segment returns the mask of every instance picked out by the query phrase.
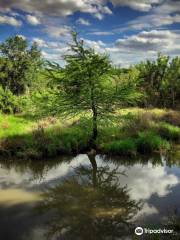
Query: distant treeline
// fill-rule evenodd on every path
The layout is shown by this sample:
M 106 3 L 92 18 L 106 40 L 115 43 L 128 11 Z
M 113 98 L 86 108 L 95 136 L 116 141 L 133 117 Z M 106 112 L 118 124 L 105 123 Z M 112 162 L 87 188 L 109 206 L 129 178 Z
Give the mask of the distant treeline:
M 52 68 L 51 64 L 43 59 L 40 51 L 36 43 L 29 45 L 26 39 L 19 36 L 15 36 L 7 39 L 2 43 L 0 45 L 0 111 L 7 113 L 11 113 L 25 111 L 30 108 L 32 110 L 34 106 L 29 107 L 36 101 L 40 106 L 43 99 L 48 99 L 59 86 L 55 80 L 56 78 L 59 79 L 59 75 L 63 74 L 65 66 L 61 68 L 58 65 L 58 70 L 56 73 L 56 68 Z M 141 99 L 133 103 L 125 102 L 124 106 L 131 106 L 169 108 L 180 108 L 180 57 L 170 58 L 159 53 L 156 60 L 148 60 L 127 68 L 118 68 L 111 65 L 111 71 L 108 70 L 109 75 L 117 84 L 122 85 L 125 83 L 133 83 L 141 94 L 142 95 Z M 78 84 L 76 83 L 72 89 L 77 88 Z M 79 83 L 84 80 L 82 78 Z M 71 78 L 71 73 L 68 77 Z M 79 76 L 84 76 L 80 74 Z

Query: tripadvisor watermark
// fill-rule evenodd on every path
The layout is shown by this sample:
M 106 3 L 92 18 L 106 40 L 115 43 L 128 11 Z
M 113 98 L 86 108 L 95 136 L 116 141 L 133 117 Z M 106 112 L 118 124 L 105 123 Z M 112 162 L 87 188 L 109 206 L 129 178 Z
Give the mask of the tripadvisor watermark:
M 146 234 L 173 234 L 174 230 L 170 229 L 163 228 L 153 229 L 148 228 L 136 227 L 135 230 L 135 234 L 141 236 L 139 235 Z

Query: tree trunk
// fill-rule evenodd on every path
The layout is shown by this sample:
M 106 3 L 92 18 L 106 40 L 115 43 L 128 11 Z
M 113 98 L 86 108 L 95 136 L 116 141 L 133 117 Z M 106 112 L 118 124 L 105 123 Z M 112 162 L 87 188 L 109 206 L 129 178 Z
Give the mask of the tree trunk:
M 98 133 L 97 126 L 97 112 L 95 111 L 93 111 L 93 130 L 92 139 L 95 141 L 97 137 Z
M 97 110 L 94 97 L 94 90 L 92 86 L 91 91 L 91 107 L 93 116 L 92 117 L 92 136 L 90 142 L 91 147 L 96 148 L 96 144 L 95 142 L 97 138 L 98 134 L 97 121 Z
M 174 109 L 175 105 L 175 92 L 173 88 L 172 90 L 172 106 Z

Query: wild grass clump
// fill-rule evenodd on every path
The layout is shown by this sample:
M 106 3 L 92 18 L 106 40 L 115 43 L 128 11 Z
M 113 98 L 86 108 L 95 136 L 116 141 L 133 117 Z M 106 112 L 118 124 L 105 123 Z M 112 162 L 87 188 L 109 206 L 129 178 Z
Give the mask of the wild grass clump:
M 11 136 L 7 138 L 1 139 L 0 142 L 0 155 L 7 156 L 15 156 L 13 157 L 19 156 L 29 149 L 32 145 L 32 141 L 29 141 L 31 137 L 31 135 L 18 135 L 14 136 Z
M 180 127 L 180 111 L 169 111 L 163 115 L 160 119 L 161 121 L 166 122 L 172 125 Z
M 180 141 L 180 128 L 176 126 L 174 126 L 165 122 L 161 122 L 163 123 L 159 123 L 157 129 L 157 131 L 161 137 L 166 139 L 169 140 L 176 141 L 176 142 Z
M 150 153 L 156 151 L 166 150 L 170 150 L 170 145 L 167 141 L 163 139 L 158 135 L 154 132 L 150 131 L 145 131 L 147 132 L 140 132 L 136 141 L 137 147 L 137 151 L 144 154 L 145 153 Z
M 26 135 L 18 136 L 2 140 L 1 139 L 0 146 L 0 154 L 5 155 L 14 156 L 24 158 L 40 159 L 43 158 L 54 157 L 60 154 L 71 154 L 78 153 L 86 149 L 89 141 L 89 136 L 86 132 L 81 129 L 76 128 L 70 129 L 52 129 L 44 130 L 39 128 L 30 135 Z
M 126 132 L 128 136 L 137 136 L 140 131 L 144 131 L 149 129 L 151 126 L 155 117 L 153 116 L 155 115 L 150 112 L 145 111 L 145 112 L 138 111 L 136 114 L 129 113 L 124 117 L 123 124 L 123 128 L 124 132 Z
M 136 154 L 136 143 L 134 139 L 128 138 L 130 139 L 119 140 L 113 141 L 109 143 L 103 145 L 103 151 L 107 152 L 107 153 L 123 155 L 129 155 L 131 156 Z
M 92 133 L 92 124 L 89 119 L 80 117 L 71 120 L 63 121 L 57 117 L 48 117 L 34 120 L 18 115 L 0 115 L 0 155 L 6 155 L 15 156 L 18 158 L 45 159 L 49 157 L 54 157 L 58 155 L 70 154 L 77 154 L 85 151 L 89 149 L 89 145 Z M 164 110 L 157 114 L 151 110 L 149 111 L 137 110 L 119 116 L 110 124 L 100 124 L 98 130 L 98 137 L 96 140 L 97 152 L 98 150 L 102 153 L 108 153 L 118 155 L 134 156 L 138 153 L 148 154 L 153 152 L 168 151 L 173 144 L 180 142 L 180 128 L 165 121 L 161 121 L 166 112 Z
M 47 132 L 47 136 L 49 137 L 50 141 L 50 143 L 48 147 L 48 154 L 52 155 L 53 154 L 58 153 L 69 154 L 78 153 L 86 149 L 90 138 L 90 133 L 89 131 L 84 129 L 79 126 L 76 126 L 74 127 L 62 129 L 61 128 L 49 129 Z
M 102 144 L 102 151 L 112 154 L 123 155 L 134 156 L 138 153 L 144 154 L 148 153 L 152 153 L 158 151 L 166 151 L 170 150 L 170 145 L 168 141 L 160 137 L 157 133 L 149 131 L 145 131 L 143 132 L 139 132 L 135 139 L 135 137 L 122 139 L 123 140 L 117 140 L 104 144 Z
M 28 120 L 20 116 L 10 115 L 0 114 L 0 139 L 6 138 L 8 137 L 20 135 L 25 134 L 32 129 L 32 125 L 34 124 L 34 121 L 30 120 Z

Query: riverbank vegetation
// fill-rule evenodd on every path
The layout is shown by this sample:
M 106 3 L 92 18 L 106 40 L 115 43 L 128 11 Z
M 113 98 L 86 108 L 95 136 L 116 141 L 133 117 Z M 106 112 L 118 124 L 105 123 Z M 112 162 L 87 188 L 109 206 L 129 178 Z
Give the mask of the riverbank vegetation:
M 14 156 L 18 158 L 25 158 L 40 159 L 46 157 L 52 157 L 62 154 L 75 154 L 90 151 L 93 147 L 98 153 L 132 156 L 155 152 L 166 153 L 173 150 L 174 145 L 180 143 L 180 58 L 176 56 L 172 59 L 159 53 L 156 60 L 148 60 L 127 68 L 116 67 L 112 65 L 108 56 L 99 54 L 85 46 L 82 40 L 79 40 L 77 34 L 73 33 L 69 53 L 63 57 L 66 63 L 63 67 L 56 63 L 48 62 L 43 59 L 36 43 L 28 47 L 27 41 L 17 36 L 8 39 L 0 45 L 0 155 L 7 156 Z
M 59 117 L 48 117 L 37 120 L 33 120 L 21 115 L 11 116 L 13 115 L 1 115 L 0 120 L 1 129 L 0 134 L 1 141 L 0 150 L 1 155 L 10 156 L 15 156 L 19 158 L 28 158 L 39 159 L 43 157 L 54 157 L 60 154 L 75 154 L 89 150 L 89 141 L 91 137 L 91 121 L 87 118 L 81 117 L 65 121 Z M 141 108 L 127 108 L 117 112 L 116 115 L 116 120 L 111 123 L 105 123 L 99 127 L 99 134 L 96 140 L 96 148 L 99 153 L 134 156 L 139 153 L 143 154 L 155 152 L 164 153 L 173 149 L 173 145 L 180 142 L 180 130 L 179 123 L 175 124 L 176 118 L 180 116 L 178 111 L 153 109 L 154 110 L 145 110 Z

